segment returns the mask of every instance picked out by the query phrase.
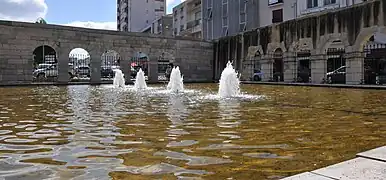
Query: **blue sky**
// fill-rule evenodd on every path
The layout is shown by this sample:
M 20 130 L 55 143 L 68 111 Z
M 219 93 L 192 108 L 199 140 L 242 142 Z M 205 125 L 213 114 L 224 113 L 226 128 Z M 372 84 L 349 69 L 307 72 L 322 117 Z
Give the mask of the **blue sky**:
M 76 21 L 80 21 L 85 22 L 83 21 L 102 22 L 110 22 L 116 20 L 116 0 L 45 0 L 48 7 L 47 15 L 46 15 L 45 19 L 49 22 L 57 24 L 65 24 Z M 171 5 L 167 8 L 170 13 L 172 8 L 182 0 L 173 0 L 175 1 L 170 1 Z

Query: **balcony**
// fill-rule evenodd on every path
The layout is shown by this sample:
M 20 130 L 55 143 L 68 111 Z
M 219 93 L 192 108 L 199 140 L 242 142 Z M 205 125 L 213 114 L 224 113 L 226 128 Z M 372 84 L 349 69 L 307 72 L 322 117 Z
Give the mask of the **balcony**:
M 187 23 L 187 27 L 186 30 L 182 31 L 181 34 L 184 35 L 188 35 L 202 31 L 201 23 L 202 25 L 201 19 L 197 20 L 190 21 Z
M 301 15 L 305 15 L 318 12 L 327 10 L 340 8 L 342 6 L 338 3 L 334 3 L 336 4 L 332 4 L 316 7 L 312 8 L 308 8 L 302 11 L 301 10 Z

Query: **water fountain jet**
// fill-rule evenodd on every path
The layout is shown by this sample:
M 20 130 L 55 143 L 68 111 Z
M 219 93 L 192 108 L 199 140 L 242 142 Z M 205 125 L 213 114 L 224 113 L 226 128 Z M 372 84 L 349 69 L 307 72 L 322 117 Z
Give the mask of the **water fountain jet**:
M 116 69 L 114 70 L 115 72 L 115 76 L 113 80 L 113 85 L 116 87 L 123 87 L 125 86 L 125 82 L 124 75 L 120 69 Z
M 136 79 L 134 85 L 134 89 L 136 90 L 140 90 L 147 89 L 147 85 L 145 80 L 145 76 L 144 73 L 141 68 L 140 68 L 136 75 Z
M 235 97 L 236 96 L 240 94 L 240 81 L 238 75 L 238 74 L 234 68 L 233 67 L 232 63 L 229 61 L 228 62 L 221 74 L 219 86 L 218 95 L 223 98 Z
M 167 89 L 173 93 L 177 93 L 182 92 L 184 91 L 183 82 L 183 76 L 182 76 L 179 68 L 178 66 L 173 68 L 170 75 L 170 79 L 168 85 L 167 84 Z

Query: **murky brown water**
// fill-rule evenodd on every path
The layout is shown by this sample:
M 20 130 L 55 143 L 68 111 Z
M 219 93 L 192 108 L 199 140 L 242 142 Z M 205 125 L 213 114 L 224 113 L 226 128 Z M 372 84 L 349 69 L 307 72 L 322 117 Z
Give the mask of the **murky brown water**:
M 359 152 L 381 146 L 386 144 L 386 91 L 350 90 L 319 88 L 243 85 L 242 90 L 250 94 L 264 95 L 265 98 L 257 100 L 239 100 L 223 101 L 202 98 L 207 94 L 216 92 L 217 84 L 207 85 L 186 85 L 187 88 L 200 90 L 181 97 L 159 93 L 147 94 L 137 94 L 131 91 L 118 91 L 108 86 L 91 86 L 0 88 L 0 175 L 6 179 L 40 180 L 45 178 L 64 179 L 208 179 L 275 179 L 318 168 L 352 158 Z

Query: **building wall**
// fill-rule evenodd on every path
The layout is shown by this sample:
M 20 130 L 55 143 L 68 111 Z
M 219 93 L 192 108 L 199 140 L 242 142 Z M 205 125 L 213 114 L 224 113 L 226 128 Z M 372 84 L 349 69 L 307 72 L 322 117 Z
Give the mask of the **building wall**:
M 73 48 L 83 48 L 90 54 L 91 62 L 91 83 L 100 83 L 100 69 L 102 60 L 101 55 L 105 52 L 111 50 L 118 52 L 121 58 L 120 65 L 129 83 L 130 71 L 129 67 L 130 59 L 140 52 L 147 54 L 150 60 L 149 80 L 153 82 L 158 81 L 158 59 L 166 53 L 173 60 L 175 64 L 180 66 L 181 70 L 184 75 L 184 81 L 212 81 L 212 64 L 213 54 L 212 43 L 185 37 L 165 37 L 158 35 L 142 33 L 112 31 L 80 28 L 54 25 L 29 23 L 6 21 L 0 21 L 0 85 L 9 84 L 27 84 L 32 83 L 33 51 L 38 47 L 44 45 L 52 47 L 56 52 L 58 61 L 59 71 L 58 83 L 69 83 L 68 71 L 69 53 Z
M 186 29 L 187 17 L 187 11 L 186 2 L 183 2 L 173 8 L 172 10 L 173 12 L 173 26 L 174 30 L 173 31 L 175 36 L 179 36 L 181 31 L 185 30 Z
M 272 24 L 273 15 L 272 14 L 274 10 L 283 9 L 283 21 L 287 21 L 295 18 L 296 16 L 296 4 L 295 4 L 297 0 L 284 0 L 283 3 L 278 3 L 273 5 L 269 5 L 269 0 L 262 0 L 260 1 L 259 2 L 259 15 L 260 13 L 259 20 L 260 18 L 259 23 L 260 21 L 259 27 L 263 27 Z M 298 1 L 303 1 L 305 2 L 307 0 L 300 0 Z
M 141 32 L 154 34 L 158 34 L 164 36 L 169 36 L 169 37 L 173 36 L 173 19 L 172 15 L 165 15 L 167 16 L 162 16 L 156 19 L 147 27 L 141 30 Z
M 121 31 L 139 32 L 143 29 L 148 26 L 156 19 L 166 14 L 166 0 L 117 0 L 117 29 Z M 128 25 L 126 30 L 125 25 Z
M 320 0 L 316 1 L 318 2 L 317 6 L 312 8 L 308 8 L 308 0 L 297 0 L 297 17 L 299 17 L 311 14 L 312 13 L 318 12 L 331 9 L 341 8 L 364 2 L 364 0 L 335 0 L 335 3 L 327 4 L 323 3 L 326 1 L 324 0 Z M 327 2 L 332 2 L 331 0 Z
M 202 39 L 202 17 L 201 4 L 201 0 L 188 0 L 183 2 L 178 6 L 174 10 L 174 15 L 176 20 L 175 27 L 176 28 L 180 27 L 182 24 L 184 27 L 182 30 L 181 28 L 177 29 L 175 35 L 178 36 L 188 36 Z M 181 9 L 183 7 L 185 12 L 184 17 L 185 17 L 182 21 L 181 17 L 179 23 L 177 19 L 179 17 L 177 8 Z
M 246 30 L 250 30 L 258 27 L 260 19 L 259 17 L 259 13 L 260 0 L 252 0 L 246 1 L 246 6 L 245 4 L 244 8 L 242 2 L 245 2 L 244 0 L 228 0 L 227 5 L 223 4 L 222 0 L 217 1 L 215 0 L 202 0 L 203 31 L 203 38 L 209 40 L 213 39 L 217 39 L 221 37 L 229 35 L 230 36 L 235 35 Z M 245 13 L 245 17 L 246 25 L 244 30 L 240 26 L 240 22 L 242 22 L 240 19 L 243 13 Z M 222 14 L 225 8 L 228 10 L 225 10 L 226 14 Z M 226 22 L 223 21 L 224 17 Z
M 327 69 L 327 61 L 328 57 L 327 50 L 331 48 L 340 48 L 344 50 L 344 55 L 338 58 L 344 58 L 347 66 L 345 75 L 347 84 L 359 84 L 364 78 L 364 48 L 368 47 L 368 43 L 372 41 L 378 37 L 380 47 L 386 47 L 386 18 L 386 0 L 373 0 L 351 7 L 341 9 L 329 10 L 320 13 L 262 27 L 256 30 L 245 32 L 236 36 L 225 37 L 218 40 L 214 45 L 215 61 L 213 64 L 215 71 L 215 79 L 218 79 L 222 70 L 225 66 L 227 60 L 234 60 L 238 70 L 243 74 L 251 61 L 261 63 L 261 70 L 263 74 L 263 81 L 268 81 L 272 76 L 275 53 L 279 48 L 282 52 L 281 57 L 283 61 L 284 77 L 284 82 L 292 82 L 296 78 L 297 70 L 297 66 L 299 58 L 296 57 L 299 52 L 310 52 L 310 62 L 312 83 L 319 83 L 326 77 Z M 243 79 L 248 76 L 242 75 Z M 242 64 L 240 67 L 236 64 Z

